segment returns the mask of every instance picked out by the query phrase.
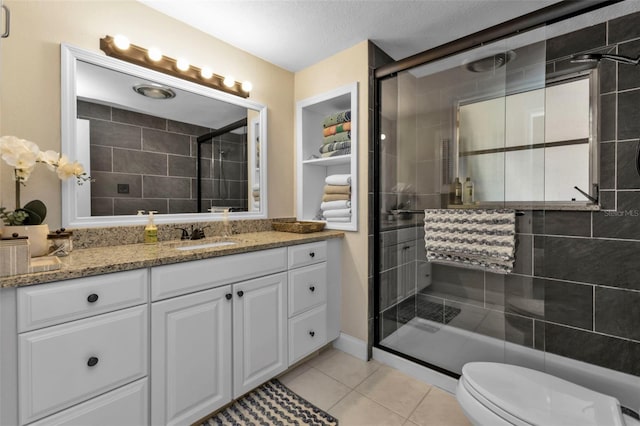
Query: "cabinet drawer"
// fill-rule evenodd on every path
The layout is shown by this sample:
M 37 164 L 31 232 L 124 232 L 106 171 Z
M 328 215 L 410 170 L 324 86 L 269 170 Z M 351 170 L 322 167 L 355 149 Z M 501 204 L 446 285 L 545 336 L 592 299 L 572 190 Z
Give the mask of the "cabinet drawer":
M 241 254 L 224 256 L 216 258 L 155 267 L 151 269 L 152 285 L 152 301 L 162 300 L 171 297 L 258 277 L 287 270 L 286 248 L 273 249 Z
M 147 379 L 145 378 L 102 395 L 31 424 L 28 426 L 75 426 L 80 425 L 103 426 L 139 426 L 148 424 L 148 390 Z
M 147 269 L 134 270 L 78 279 L 68 280 L 53 284 L 37 285 L 19 288 L 17 292 L 18 318 L 18 331 L 23 332 L 116 310 L 140 304 L 147 303 Z
M 147 375 L 148 341 L 147 306 L 140 306 L 26 333 L 19 335 L 19 405 L 21 423 L 27 423 L 68 407 Z
M 289 271 L 288 314 L 290 318 L 313 307 L 326 303 L 327 289 L 327 279 L 326 262 L 305 267 Z
M 301 314 L 289 320 L 289 366 L 326 344 L 326 326 L 327 322 L 326 311 L 326 304 Z
M 322 242 L 311 243 L 294 246 L 288 248 L 288 263 L 289 269 L 321 262 L 326 261 L 327 255 L 327 245 L 326 241 L 320 241 Z

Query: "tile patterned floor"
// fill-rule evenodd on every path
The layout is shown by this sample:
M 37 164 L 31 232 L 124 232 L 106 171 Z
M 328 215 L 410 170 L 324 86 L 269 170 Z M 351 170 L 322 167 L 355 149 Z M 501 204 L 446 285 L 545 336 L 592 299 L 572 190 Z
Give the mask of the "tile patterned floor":
M 338 350 L 330 348 L 282 375 L 279 380 L 293 391 L 325 411 L 338 418 L 340 426 L 402 426 L 466 426 L 470 424 L 462 412 L 454 396 L 433 386 L 417 380 L 399 371 L 373 360 L 366 362 Z

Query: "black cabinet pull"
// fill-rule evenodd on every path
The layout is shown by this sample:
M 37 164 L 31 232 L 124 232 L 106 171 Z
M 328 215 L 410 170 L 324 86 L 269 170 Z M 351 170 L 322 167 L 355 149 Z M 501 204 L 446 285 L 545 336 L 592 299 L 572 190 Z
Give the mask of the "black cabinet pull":
M 315 253 L 314 252 L 310 252 L 309 255 L 312 259 L 313 258 L 315 257 Z
M 237 292 L 237 295 L 240 297 L 242 297 L 244 294 L 245 293 L 241 290 Z
M 315 332 L 314 331 L 310 331 L 309 333 L 311 337 L 314 337 L 315 336 Z
M 314 287 L 313 285 L 309 287 L 309 290 L 312 292 L 316 291 L 315 290 L 315 285 Z
M 1 5 L 0 7 L 4 10 L 5 16 L 5 30 L 0 36 L 0 38 L 8 38 L 10 34 L 10 12 L 9 8 L 5 5 Z
M 229 293 L 225 295 L 225 297 L 228 301 L 229 300 L 232 298 L 232 294 L 230 293 Z
M 95 303 L 99 298 L 99 296 L 97 294 L 93 293 L 87 297 L 87 301 L 90 303 Z
M 92 367 L 98 364 L 99 360 L 97 357 L 90 357 L 88 360 L 87 365 L 90 367 Z

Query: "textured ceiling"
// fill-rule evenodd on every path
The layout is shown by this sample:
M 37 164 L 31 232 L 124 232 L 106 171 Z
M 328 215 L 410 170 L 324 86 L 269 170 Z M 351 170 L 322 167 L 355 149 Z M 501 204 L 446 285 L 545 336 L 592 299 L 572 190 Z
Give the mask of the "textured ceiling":
M 144 4 L 267 61 L 293 72 L 301 70 L 366 39 L 373 41 L 394 59 L 400 59 L 558 2 L 558 0 L 345 0 L 338 1 L 330 0 L 139 0 Z

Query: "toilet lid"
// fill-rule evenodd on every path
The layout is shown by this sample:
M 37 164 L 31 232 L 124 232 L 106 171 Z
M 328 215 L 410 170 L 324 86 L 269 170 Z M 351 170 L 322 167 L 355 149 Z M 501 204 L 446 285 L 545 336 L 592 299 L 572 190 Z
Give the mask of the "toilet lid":
M 618 399 L 591 390 L 556 377 L 534 370 L 513 365 L 484 362 L 472 362 L 463 366 L 461 382 L 478 401 L 497 414 L 514 424 L 579 426 L 600 425 L 624 426 Z

